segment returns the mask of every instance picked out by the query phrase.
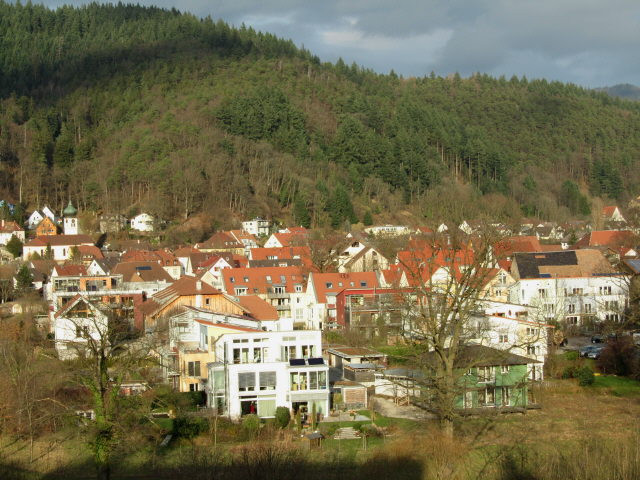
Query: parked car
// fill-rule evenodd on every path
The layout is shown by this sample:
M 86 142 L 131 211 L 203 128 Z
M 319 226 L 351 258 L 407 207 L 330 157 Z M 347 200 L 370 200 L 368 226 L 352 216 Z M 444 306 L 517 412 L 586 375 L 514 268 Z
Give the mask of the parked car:
M 591 338 L 591 343 L 595 344 L 599 343 L 603 343 L 605 341 L 605 337 L 602 335 L 593 335 Z
M 596 345 L 587 345 L 580 347 L 579 352 L 580 357 L 587 357 L 590 352 L 594 349 L 598 348 L 598 346 Z
M 598 359 L 600 356 L 605 347 L 604 345 L 597 345 L 599 346 L 595 346 L 586 354 L 587 358 L 596 359 Z

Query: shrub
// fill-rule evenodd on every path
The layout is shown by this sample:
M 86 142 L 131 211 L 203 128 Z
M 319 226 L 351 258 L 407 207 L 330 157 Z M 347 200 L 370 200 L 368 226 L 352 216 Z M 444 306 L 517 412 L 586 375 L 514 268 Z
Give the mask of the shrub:
M 379 428 L 372 424 L 364 424 L 360 427 L 360 431 L 367 436 L 372 437 L 380 437 L 382 436 L 382 432 Z
M 260 427 L 260 418 L 255 414 L 248 414 L 243 418 L 242 423 L 242 428 L 247 435 L 251 438 L 256 434 Z
M 291 418 L 289 408 L 281 406 L 276 408 L 275 415 L 275 422 L 278 427 L 283 429 L 288 426 Z
M 578 379 L 579 386 L 588 386 L 593 384 L 595 380 L 594 373 L 592 369 L 588 366 L 584 366 L 577 369 L 574 373 L 574 377 Z
M 565 359 L 569 361 L 575 361 L 579 359 L 579 353 L 576 351 L 568 351 L 564 353 L 564 355 Z
M 173 430 L 174 434 L 183 438 L 191 439 L 207 431 L 209 427 L 207 420 L 199 417 L 177 417 L 173 423 Z

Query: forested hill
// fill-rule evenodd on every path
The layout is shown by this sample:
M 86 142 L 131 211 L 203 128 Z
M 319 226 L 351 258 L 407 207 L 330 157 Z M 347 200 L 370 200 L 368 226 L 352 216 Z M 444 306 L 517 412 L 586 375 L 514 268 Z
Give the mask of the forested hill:
M 380 74 L 352 65 L 323 63 L 310 53 L 276 37 L 171 10 L 125 5 L 66 7 L 53 11 L 41 6 L 0 3 L 0 196 L 33 207 L 47 203 L 58 209 L 70 198 L 85 210 L 128 213 L 141 208 L 171 220 L 206 212 L 221 223 L 257 214 L 303 223 L 342 225 L 372 217 L 376 221 L 435 222 L 442 218 L 472 218 L 484 213 L 504 219 L 527 215 L 558 220 L 588 214 L 591 206 L 611 201 L 622 202 L 640 193 L 640 105 L 572 85 L 523 78 L 497 79 L 486 76 L 405 78 Z

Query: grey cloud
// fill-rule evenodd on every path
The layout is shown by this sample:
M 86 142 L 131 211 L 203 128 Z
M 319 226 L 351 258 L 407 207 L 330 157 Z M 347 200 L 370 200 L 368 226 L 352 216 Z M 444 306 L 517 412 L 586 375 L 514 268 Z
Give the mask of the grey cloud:
M 478 71 L 498 75 L 525 75 L 530 78 L 544 77 L 594 86 L 623 82 L 640 83 L 638 44 L 640 37 L 640 2 L 635 0 L 470 0 L 297 0 L 220 0 L 213 2 L 202 0 L 186 0 L 179 2 L 168 0 L 144 1 L 142 3 L 175 8 L 201 16 L 210 15 L 237 25 L 243 23 L 295 40 L 325 60 L 335 60 L 339 57 L 382 72 L 394 70 L 405 75 L 424 75 L 432 70 L 444 75 L 456 71 L 466 75 Z M 73 4 L 85 3 L 78 0 L 71 0 Z M 49 1 L 50 6 L 62 3 Z

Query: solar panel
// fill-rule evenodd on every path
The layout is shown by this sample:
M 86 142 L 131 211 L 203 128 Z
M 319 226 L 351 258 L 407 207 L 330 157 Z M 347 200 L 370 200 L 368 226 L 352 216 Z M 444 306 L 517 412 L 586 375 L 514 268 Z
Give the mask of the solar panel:
M 149 266 L 136 266 L 136 270 L 141 271 L 151 270 L 151 267 Z
M 290 366 L 304 366 L 305 364 L 305 360 L 303 359 L 290 359 L 289 362 L 290 362 Z
M 309 358 L 308 360 L 308 364 L 311 365 L 324 365 L 324 359 L 322 358 Z

